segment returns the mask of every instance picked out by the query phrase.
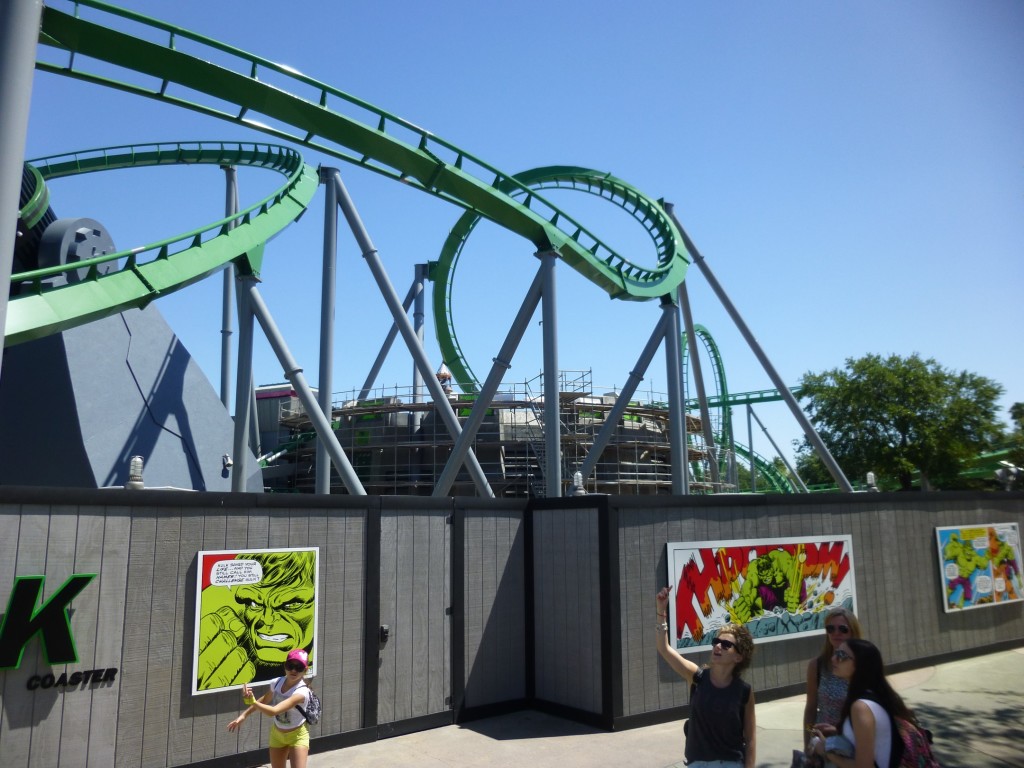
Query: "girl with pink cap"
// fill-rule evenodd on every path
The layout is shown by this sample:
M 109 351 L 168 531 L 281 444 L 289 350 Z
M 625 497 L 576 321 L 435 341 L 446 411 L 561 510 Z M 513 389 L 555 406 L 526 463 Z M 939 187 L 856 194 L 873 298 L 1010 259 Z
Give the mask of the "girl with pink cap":
M 285 674 L 273 681 L 269 690 L 257 700 L 248 685 L 242 686 L 243 701 L 249 707 L 226 727 L 234 732 L 255 710 L 275 719 L 270 729 L 269 746 L 271 768 L 284 768 L 289 760 L 292 768 L 306 768 L 309 749 L 309 733 L 305 717 L 297 707 L 305 709 L 309 706 L 310 691 L 304 680 L 304 675 L 308 667 L 308 653 L 302 649 L 295 649 L 288 653 L 284 666 Z

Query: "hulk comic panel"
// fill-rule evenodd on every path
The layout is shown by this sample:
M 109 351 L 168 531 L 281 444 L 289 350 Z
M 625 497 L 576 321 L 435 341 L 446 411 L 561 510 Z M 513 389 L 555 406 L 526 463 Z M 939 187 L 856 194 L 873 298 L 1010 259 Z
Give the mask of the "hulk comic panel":
M 844 579 L 852 567 L 847 548 L 842 541 L 818 541 L 700 548 L 682 569 L 676 594 L 676 637 L 683 637 L 687 631 L 698 645 L 705 633 L 705 622 L 719 612 L 724 620 L 747 623 L 762 616 L 786 613 L 791 615 L 819 611 L 831 605 L 836 598 L 836 589 L 843 590 Z
M 197 679 L 197 690 L 203 691 L 271 679 L 279 675 L 288 652 L 300 647 L 312 655 L 315 626 L 316 553 L 312 551 L 289 551 L 285 552 L 239 553 L 235 559 L 257 561 L 262 568 L 263 577 L 256 583 L 226 587 L 213 585 L 204 589 L 201 596 Z

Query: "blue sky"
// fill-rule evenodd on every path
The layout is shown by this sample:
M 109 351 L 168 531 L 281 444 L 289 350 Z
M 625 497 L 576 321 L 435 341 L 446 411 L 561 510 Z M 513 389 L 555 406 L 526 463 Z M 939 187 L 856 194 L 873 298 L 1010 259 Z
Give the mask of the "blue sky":
M 986 375 L 1005 387 L 1004 406 L 1024 399 L 1021 357 L 1024 209 L 1024 5 L 1016 0 L 744 3 L 481 2 L 213 2 L 125 2 L 126 6 L 302 71 L 429 130 L 508 173 L 556 163 L 610 171 L 652 196 L 666 198 L 782 376 L 789 383 L 869 353 L 931 356 L 944 366 Z M 250 129 L 50 74 L 36 73 L 26 157 L 126 143 L 206 139 L 264 140 Z M 223 214 L 223 176 L 214 168 L 163 168 L 86 176 L 53 184 L 53 206 L 60 216 L 89 216 L 103 222 L 123 249 L 211 223 Z M 615 302 L 572 270 L 562 267 L 559 276 L 560 367 L 590 370 L 599 392 L 623 385 L 659 314 L 657 303 Z M 530 243 L 483 226 L 464 254 L 455 288 L 455 322 L 461 344 L 481 377 L 498 349 L 537 266 Z M 415 263 L 435 259 L 459 211 L 426 195 L 341 163 L 346 184 L 400 294 L 405 294 Z M 261 291 L 311 384 L 317 382 L 323 192 L 304 217 L 268 246 Z M 391 320 L 348 231 L 340 230 L 335 391 L 360 386 Z M 220 278 L 163 299 L 157 305 L 213 382 L 219 380 Z M 708 326 L 722 352 L 731 392 L 767 389 L 772 385 L 695 267 L 686 279 L 696 322 Z M 639 227 L 615 208 L 567 194 L 550 196 L 594 231 L 644 264 L 654 260 Z M 540 328 L 535 321 L 506 378 L 523 382 L 541 370 Z M 787 452 L 800 431 L 782 403 L 756 409 L 774 438 Z M 276 175 L 265 172 L 240 174 L 242 204 L 254 202 L 278 185 Z M 411 383 L 411 359 L 396 348 L 378 383 L 403 386 Z M 255 365 L 260 384 L 284 380 L 268 345 L 260 344 Z M 641 390 L 665 391 L 664 356 L 656 357 Z M 338 165 L 340 161 L 306 152 L 307 162 Z M 763 437 L 755 434 L 754 449 L 772 455 Z M 440 356 L 428 332 L 428 352 L 436 365 Z

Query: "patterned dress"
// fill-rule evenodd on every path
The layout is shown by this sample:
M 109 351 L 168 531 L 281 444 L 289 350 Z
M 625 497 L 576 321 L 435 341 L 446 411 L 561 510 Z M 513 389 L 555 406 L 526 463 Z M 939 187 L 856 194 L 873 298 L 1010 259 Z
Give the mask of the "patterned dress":
M 828 664 L 823 664 L 819 659 L 818 666 L 817 709 L 817 722 L 830 724 L 838 727 L 842 708 L 848 692 L 848 682 L 836 676 Z

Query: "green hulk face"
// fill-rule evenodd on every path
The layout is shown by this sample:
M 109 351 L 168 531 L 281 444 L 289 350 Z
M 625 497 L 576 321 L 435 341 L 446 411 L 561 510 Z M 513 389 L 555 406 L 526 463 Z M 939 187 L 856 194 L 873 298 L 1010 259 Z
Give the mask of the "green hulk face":
M 314 629 L 315 586 L 313 578 L 313 553 L 284 553 L 249 558 L 260 560 L 264 570 L 264 576 L 260 583 L 238 587 L 235 592 L 235 599 L 241 610 L 239 617 L 246 625 L 245 643 L 252 649 L 252 655 L 263 665 L 282 665 L 289 651 L 295 648 L 312 648 Z

